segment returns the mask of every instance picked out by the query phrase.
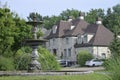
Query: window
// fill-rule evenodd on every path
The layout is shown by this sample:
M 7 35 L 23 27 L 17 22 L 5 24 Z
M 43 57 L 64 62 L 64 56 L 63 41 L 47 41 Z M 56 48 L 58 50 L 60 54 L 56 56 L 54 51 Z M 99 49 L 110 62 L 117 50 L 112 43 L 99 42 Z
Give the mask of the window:
M 53 55 L 56 56 L 57 56 L 57 50 L 55 49 L 53 49 Z
M 71 49 L 72 48 L 68 49 L 68 56 L 71 57 Z
M 106 58 L 106 54 L 104 53 L 102 53 L 102 58 Z
M 61 52 L 61 54 L 60 58 L 63 59 L 63 52 Z
M 66 38 L 66 44 L 69 44 L 69 38 Z
M 48 42 L 48 46 L 50 46 L 50 39 Z
M 68 50 L 64 49 L 64 57 L 67 58 L 67 51 Z
M 87 43 L 87 35 L 85 35 L 84 38 L 84 42 Z
M 55 34 L 57 30 L 57 26 L 55 24 L 53 27 L 53 34 Z
M 53 38 L 53 46 L 55 43 L 55 38 Z

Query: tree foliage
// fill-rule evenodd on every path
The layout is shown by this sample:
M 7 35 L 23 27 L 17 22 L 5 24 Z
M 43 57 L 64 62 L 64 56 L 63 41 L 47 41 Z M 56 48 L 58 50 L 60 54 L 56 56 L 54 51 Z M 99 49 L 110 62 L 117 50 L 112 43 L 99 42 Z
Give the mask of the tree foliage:
M 48 16 L 43 17 L 43 22 L 44 22 L 43 26 L 47 29 L 51 29 L 53 26 L 54 25 L 61 20 L 61 17 L 60 16 L 56 16 L 54 15 L 50 17 Z
M 87 13 L 85 17 L 85 20 L 89 23 L 95 23 L 96 21 L 97 16 L 98 17 L 102 17 L 100 18 L 104 19 L 104 14 L 105 16 L 104 11 L 104 10 L 100 8 L 98 9 L 92 9 L 88 12 Z
M 0 46 L 1 50 L 0 48 L 0 55 L 3 55 L 7 52 L 5 51 L 9 51 L 10 50 L 12 45 L 15 43 L 14 38 L 16 29 L 15 26 L 15 22 L 13 21 L 12 14 L 9 9 L 5 8 L 5 9 L 0 8 L 0 43 L 2 43 Z
M 62 20 L 67 20 L 68 18 L 68 16 L 72 16 L 74 18 L 78 18 L 79 16 L 80 11 L 79 11 L 75 9 L 68 9 L 64 11 L 61 12 L 63 13 L 60 13 L 60 15 L 62 18 Z
M 111 9 L 112 8 L 108 8 L 107 13 L 103 22 L 104 25 L 113 32 L 115 33 L 116 31 L 116 30 L 115 31 L 116 27 L 115 26 L 119 27 L 117 29 L 118 29 L 117 32 L 118 30 L 120 33 L 120 4 L 119 4 L 115 6 Z
M 16 13 L 11 12 L 9 8 L 0 8 L 0 56 L 2 56 L 1 60 L 0 61 L 1 70 L 3 70 L 3 68 L 7 70 L 8 70 L 7 66 L 9 66 L 9 70 L 15 68 L 11 66 L 14 66 L 14 59 L 16 56 L 16 51 L 22 47 L 22 44 L 21 44 L 24 39 L 29 38 L 30 38 L 31 34 L 30 35 L 31 31 L 30 33 L 31 26 L 27 26 L 25 20 L 21 19 L 20 18 Z M 4 63 L 6 64 L 3 64 Z
M 115 31 L 114 34 L 115 32 L 114 37 L 114 38 L 110 46 L 111 47 L 109 47 L 113 57 L 115 57 L 120 56 L 120 41 L 117 36 L 118 36 L 119 31 L 118 33 L 118 27 L 116 25 L 114 31 Z
M 43 20 L 42 16 L 38 13 L 32 12 L 32 14 L 31 12 L 27 18 L 29 21 L 33 21 L 36 16 L 36 18 L 37 21 L 42 21 Z

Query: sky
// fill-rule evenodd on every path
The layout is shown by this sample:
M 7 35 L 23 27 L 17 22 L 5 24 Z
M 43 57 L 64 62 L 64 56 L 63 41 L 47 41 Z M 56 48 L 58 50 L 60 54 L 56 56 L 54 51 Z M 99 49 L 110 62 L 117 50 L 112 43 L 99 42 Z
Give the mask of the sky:
M 42 15 L 43 16 L 47 16 L 58 15 L 63 11 L 67 9 L 73 9 L 71 8 L 79 10 L 83 12 L 89 12 L 89 10 L 94 9 L 102 8 L 103 9 L 106 11 L 108 8 L 112 8 L 114 6 L 118 4 L 120 4 L 120 0 L 0 0 L 1 3 L 4 4 L 7 2 L 7 5 L 12 11 L 17 13 L 20 17 L 25 19 L 28 15 L 29 17 L 29 13 L 34 12 L 36 12 Z

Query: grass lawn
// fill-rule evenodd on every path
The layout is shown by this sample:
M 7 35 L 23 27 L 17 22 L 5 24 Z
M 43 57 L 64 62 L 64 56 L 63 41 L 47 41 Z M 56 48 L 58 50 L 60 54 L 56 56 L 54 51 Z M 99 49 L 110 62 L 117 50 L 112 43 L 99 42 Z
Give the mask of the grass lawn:
M 4 76 L 0 77 L 0 80 L 108 80 L 108 76 L 104 76 L 106 75 L 92 73 L 92 74 L 78 75 L 71 75 L 57 76 Z

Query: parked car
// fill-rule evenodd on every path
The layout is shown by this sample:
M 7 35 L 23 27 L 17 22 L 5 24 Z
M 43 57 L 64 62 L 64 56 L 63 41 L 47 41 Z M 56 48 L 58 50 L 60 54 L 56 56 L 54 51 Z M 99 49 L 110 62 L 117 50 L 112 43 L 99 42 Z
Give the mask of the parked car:
M 59 64 L 63 67 L 69 67 L 73 65 L 73 62 L 62 59 L 61 60 L 57 60 Z
M 67 63 L 69 63 L 65 60 L 61 59 L 62 60 L 57 60 L 59 64 L 63 67 L 67 67 Z
M 103 63 L 103 61 L 99 59 L 93 59 L 89 61 L 86 61 L 85 66 L 92 66 L 90 67 L 94 66 L 92 67 L 97 66 L 101 66 Z

